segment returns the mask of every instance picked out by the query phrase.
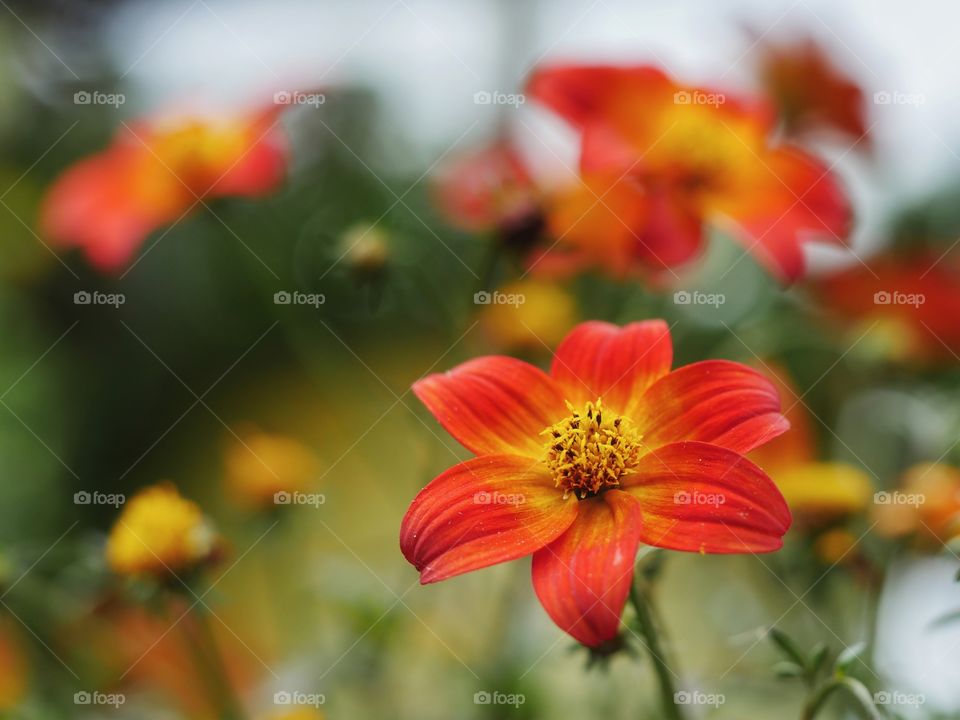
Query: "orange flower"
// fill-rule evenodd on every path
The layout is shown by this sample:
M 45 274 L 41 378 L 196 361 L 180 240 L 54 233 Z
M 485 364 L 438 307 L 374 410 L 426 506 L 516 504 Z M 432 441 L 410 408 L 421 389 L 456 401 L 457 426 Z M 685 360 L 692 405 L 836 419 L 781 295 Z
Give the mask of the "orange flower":
M 581 132 L 581 183 L 554 197 L 548 212 L 550 229 L 558 241 L 547 264 L 598 265 L 620 276 L 634 269 L 658 271 L 688 262 L 702 251 L 707 224 L 724 224 L 772 272 L 788 282 L 804 273 L 803 243 L 810 239 L 842 244 L 849 233 L 850 209 L 838 182 L 820 162 L 796 148 L 771 141 L 775 120 L 767 107 L 711 90 L 682 86 L 654 67 L 562 66 L 538 70 L 529 83 L 529 93 L 555 111 Z
M 558 347 L 549 375 L 520 360 L 499 356 L 477 358 L 441 375 L 431 375 L 414 384 L 415 393 L 451 435 L 478 456 L 450 468 L 427 485 L 413 501 L 401 525 L 400 542 L 402 553 L 420 572 L 420 583 L 429 583 L 532 554 L 533 587 L 543 606 L 559 627 L 585 645 L 596 647 L 615 638 L 632 579 L 638 543 L 700 553 L 770 552 L 779 548 L 791 519 L 786 504 L 769 477 L 742 455 L 787 430 L 775 388 L 758 373 L 743 365 L 721 360 L 704 361 L 671 371 L 673 350 L 668 328 L 661 320 L 618 326 L 592 321 L 577 326 Z
M 765 470 L 777 485 L 795 516 L 808 526 L 820 526 L 831 521 L 863 511 L 870 501 L 873 490 L 872 482 L 864 471 L 848 463 L 818 460 L 811 416 L 785 370 L 769 364 L 764 364 L 772 379 L 786 408 L 784 414 L 790 423 L 790 430 L 750 453 L 750 459 Z
M 49 189 L 41 210 L 41 231 L 62 247 L 81 247 L 93 264 L 104 270 L 115 270 L 127 263 L 149 233 L 182 217 L 202 200 L 223 196 L 257 197 L 272 191 L 283 178 L 286 165 L 285 136 L 276 125 L 278 108 L 224 118 L 184 117 L 146 120 L 123 126 L 107 149 L 81 160 L 65 171 Z
M 27 658 L 21 645 L 20 634 L 9 617 L 0 622 L 0 711 L 11 711 L 20 704 L 26 695 L 28 682 Z
M 927 251 L 904 255 L 893 251 L 816 282 L 814 288 L 825 308 L 848 323 L 857 338 L 869 330 L 863 344 L 885 358 L 923 363 L 955 362 L 960 352 L 960 277 L 960 255 L 938 255 Z
M 822 131 L 832 132 L 863 144 L 867 143 L 866 106 L 863 90 L 836 66 L 827 53 L 811 37 L 795 43 L 779 45 L 768 43 L 763 44 L 760 66 L 761 80 L 768 94 L 776 105 L 787 134 L 794 136 L 812 135 Z
M 913 536 L 926 545 L 933 545 L 950 540 L 960 535 L 960 469 L 941 463 L 921 463 L 910 468 L 904 473 L 898 489 L 876 493 L 874 515 L 877 522 L 877 531 L 889 537 L 900 537 Z

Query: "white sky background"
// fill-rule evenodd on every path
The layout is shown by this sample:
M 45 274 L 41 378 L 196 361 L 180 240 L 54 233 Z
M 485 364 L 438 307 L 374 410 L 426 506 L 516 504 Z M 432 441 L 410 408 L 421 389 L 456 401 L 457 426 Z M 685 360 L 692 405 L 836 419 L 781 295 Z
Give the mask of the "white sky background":
M 772 39 L 810 33 L 830 46 L 838 63 L 859 80 L 871 96 L 881 89 L 922 96 L 921 105 L 871 105 L 878 160 L 868 161 L 837 146 L 826 151 L 852 190 L 860 221 L 854 247 L 865 249 L 875 243 L 886 212 L 960 174 L 960 96 L 954 70 L 960 65 L 959 6 L 948 0 L 723 0 L 673 0 L 669 2 L 633 0 L 331 0 L 321 3 L 304 0 L 172 0 L 128 5 L 114 20 L 110 40 L 119 68 L 130 68 L 126 78 L 157 104 L 191 97 L 252 96 L 279 88 L 361 82 L 375 89 L 385 107 L 389 137 L 402 141 L 404 158 L 422 170 L 461 137 L 458 147 L 474 144 L 494 130 L 498 109 L 472 103 L 476 90 L 516 91 L 532 65 L 549 58 L 610 59 L 657 62 L 682 79 L 732 87 L 748 82 L 757 55 L 751 53 L 747 27 Z M 520 110 L 500 109 L 523 135 L 532 132 L 551 143 L 562 127 L 528 105 Z M 384 155 L 380 169 L 401 160 Z
M 862 83 L 869 95 L 882 90 L 923 96 L 922 105 L 870 105 L 878 157 L 872 162 L 836 147 L 826 150 L 851 188 L 860 220 L 854 246 L 862 250 L 876 243 L 885 213 L 960 175 L 960 94 L 955 75 L 960 64 L 959 5 L 948 0 L 749 0 L 543 0 L 539 3 L 505 0 L 331 0 L 322 3 L 299 0 L 173 0 L 163 3 L 153 0 L 125 8 L 114 20 L 109 39 L 119 68 L 130 68 L 126 79 L 139 89 L 134 94 L 158 105 L 191 97 L 257 98 L 276 89 L 358 83 L 374 88 L 384 105 L 388 136 L 402 140 L 402 152 L 416 175 L 459 139 L 463 148 L 479 142 L 496 128 L 497 108 L 473 104 L 473 93 L 479 90 L 517 91 L 531 66 L 547 58 L 655 61 L 682 79 L 726 86 L 748 82 L 756 56 L 750 54 L 747 27 L 772 39 L 812 34 L 831 47 L 837 61 Z M 882 667 L 905 683 L 949 705 L 958 702 L 956 628 L 944 631 L 935 642 L 948 645 L 945 661 L 921 677 L 902 669 L 926 663 L 934 649 L 914 632 L 897 635 L 898 618 L 913 617 L 910 599 L 891 591 L 885 600 Z M 523 133 L 551 140 L 563 137 L 563 126 L 528 106 L 498 109 Z M 398 160 L 387 154 L 364 160 L 384 171 Z M 954 586 L 939 599 L 957 597 Z

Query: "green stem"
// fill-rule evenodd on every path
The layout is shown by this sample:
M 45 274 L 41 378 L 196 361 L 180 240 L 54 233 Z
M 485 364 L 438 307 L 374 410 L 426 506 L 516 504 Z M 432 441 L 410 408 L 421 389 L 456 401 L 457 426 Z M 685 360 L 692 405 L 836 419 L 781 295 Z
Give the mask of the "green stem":
M 642 636 L 656 674 L 659 686 L 665 720 L 684 720 L 684 713 L 676 701 L 676 692 L 673 673 L 665 660 L 665 654 L 655 622 L 653 609 L 648 593 L 642 593 L 636 582 L 631 588 L 630 596 L 631 602 L 636 612 L 637 622 L 637 629 Z
M 189 612 L 194 622 L 186 627 L 186 635 L 198 664 L 215 697 L 219 707 L 221 720 L 245 720 L 246 716 L 231 684 L 214 636 L 204 610 L 195 608 Z

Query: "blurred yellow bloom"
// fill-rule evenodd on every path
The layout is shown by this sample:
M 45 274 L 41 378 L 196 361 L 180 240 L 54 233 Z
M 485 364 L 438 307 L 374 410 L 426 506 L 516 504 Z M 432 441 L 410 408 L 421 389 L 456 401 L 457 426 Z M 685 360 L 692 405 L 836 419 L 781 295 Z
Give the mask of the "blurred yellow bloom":
M 193 502 L 182 497 L 172 483 L 162 483 L 144 489 L 129 500 L 111 531 L 107 543 L 107 560 L 113 570 L 122 574 L 152 574 L 161 575 L 186 569 L 210 558 L 216 547 L 216 534 L 198 506 Z
M 850 557 L 851 551 L 858 542 L 858 538 L 848 530 L 842 529 L 834 529 L 825 532 L 818 537 L 815 543 L 816 554 L 826 563 L 831 565 L 836 564 Z
M 323 720 L 325 716 L 321 711 L 312 707 L 307 707 L 301 706 L 295 709 L 287 711 L 283 711 L 273 714 L 267 716 L 266 720 Z
M 291 493 L 307 489 L 318 478 L 320 463 L 315 454 L 305 445 L 290 437 L 253 430 L 244 433 L 239 440 L 230 445 L 225 453 L 226 476 L 225 480 L 228 494 L 239 503 L 248 507 L 262 507 L 274 504 L 274 495 L 283 492 Z
M 481 327 L 496 345 L 515 350 L 541 351 L 557 346 L 577 320 L 577 310 L 574 298 L 560 285 L 548 280 L 517 280 L 492 293 L 478 293 L 478 302 L 488 301 L 481 314 Z
M 899 537 L 913 534 L 927 541 L 944 542 L 960 535 L 960 469 L 942 463 L 923 463 L 912 466 L 904 473 L 898 489 L 877 493 L 873 515 L 879 532 L 889 537 Z
M 835 462 L 809 462 L 776 469 L 771 475 L 783 494 L 791 509 L 805 515 L 822 518 L 851 514 L 864 510 L 870 501 L 873 491 L 871 480 L 864 472 L 851 465 Z
M 0 711 L 8 711 L 19 705 L 26 693 L 27 679 L 26 658 L 14 632 L 10 628 L 10 623 L 4 622 L 0 627 Z

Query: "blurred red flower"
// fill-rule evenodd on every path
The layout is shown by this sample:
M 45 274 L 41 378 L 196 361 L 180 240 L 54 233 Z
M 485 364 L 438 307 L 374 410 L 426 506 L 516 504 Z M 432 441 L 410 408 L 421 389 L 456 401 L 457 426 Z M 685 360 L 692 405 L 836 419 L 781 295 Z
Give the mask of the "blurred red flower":
M 870 146 L 866 121 L 866 104 L 863 91 L 858 84 L 841 71 L 823 48 L 810 38 L 791 44 L 764 44 L 761 54 L 760 67 L 761 82 L 777 108 L 787 134 L 791 136 L 805 136 L 826 132 L 849 138 L 865 149 Z
M 92 263 L 103 270 L 115 270 L 126 264 L 149 233 L 182 217 L 203 200 L 221 196 L 259 197 L 273 190 L 284 177 L 287 160 L 285 134 L 276 126 L 278 108 L 233 116 L 213 118 L 187 117 L 144 120 L 123 126 L 107 149 L 77 162 L 57 179 L 47 193 L 41 211 L 41 231 L 60 246 L 82 248 Z
M 547 215 L 557 245 L 545 257 L 548 266 L 596 264 L 619 276 L 634 270 L 664 270 L 691 260 L 703 249 L 707 224 L 726 224 L 741 243 L 781 280 L 793 281 L 804 271 L 803 243 L 812 238 L 842 245 L 849 232 L 851 213 L 844 191 L 824 164 L 797 148 L 771 141 L 776 118 L 766 105 L 737 98 L 716 91 L 680 85 L 654 67 L 560 66 L 541 69 L 530 79 L 528 92 L 581 131 L 580 183 L 556 195 Z
M 500 356 L 482 357 L 415 383 L 414 391 L 443 426 L 477 457 L 452 467 L 428 484 L 412 503 L 401 525 L 400 543 L 403 554 L 418 570 L 423 584 L 532 554 L 533 586 L 542 604 L 557 625 L 584 645 L 597 646 L 615 637 L 631 582 L 638 543 L 679 550 L 706 553 L 768 552 L 778 549 L 791 520 L 787 505 L 769 477 L 742 455 L 788 429 L 774 386 L 757 372 L 741 364 L 721 360 L 703 361 L 672 371 L 672 344 L 667 324 L 658 320 L 630 324 L 622 328 L 598 321 L 578 325 L 559 346 L 549 374 L 519 360 Z
M 956 362 L 960 354 L 960 277 L 960 257 L 955 254 L 938 255 L 930 250 L 910 253 L 889 252 L 818 281 L 815 288 L 824 306 L 851 326 L 850 330 L 858 336 L 866 334 L 863 344 L 887 359 L 922 363 Z
M 504 245 L 523 253 L 540 239 L 543 229 L 542 202 L 539 191 L 524 160 L 516 148 L 505 140 L 499 140 L 489 145 L 459 154 L 442 166 L 435 181 L 435 194 L 437 203 L 444 215 L 454 226 L 467 231 L 495 233 Z

